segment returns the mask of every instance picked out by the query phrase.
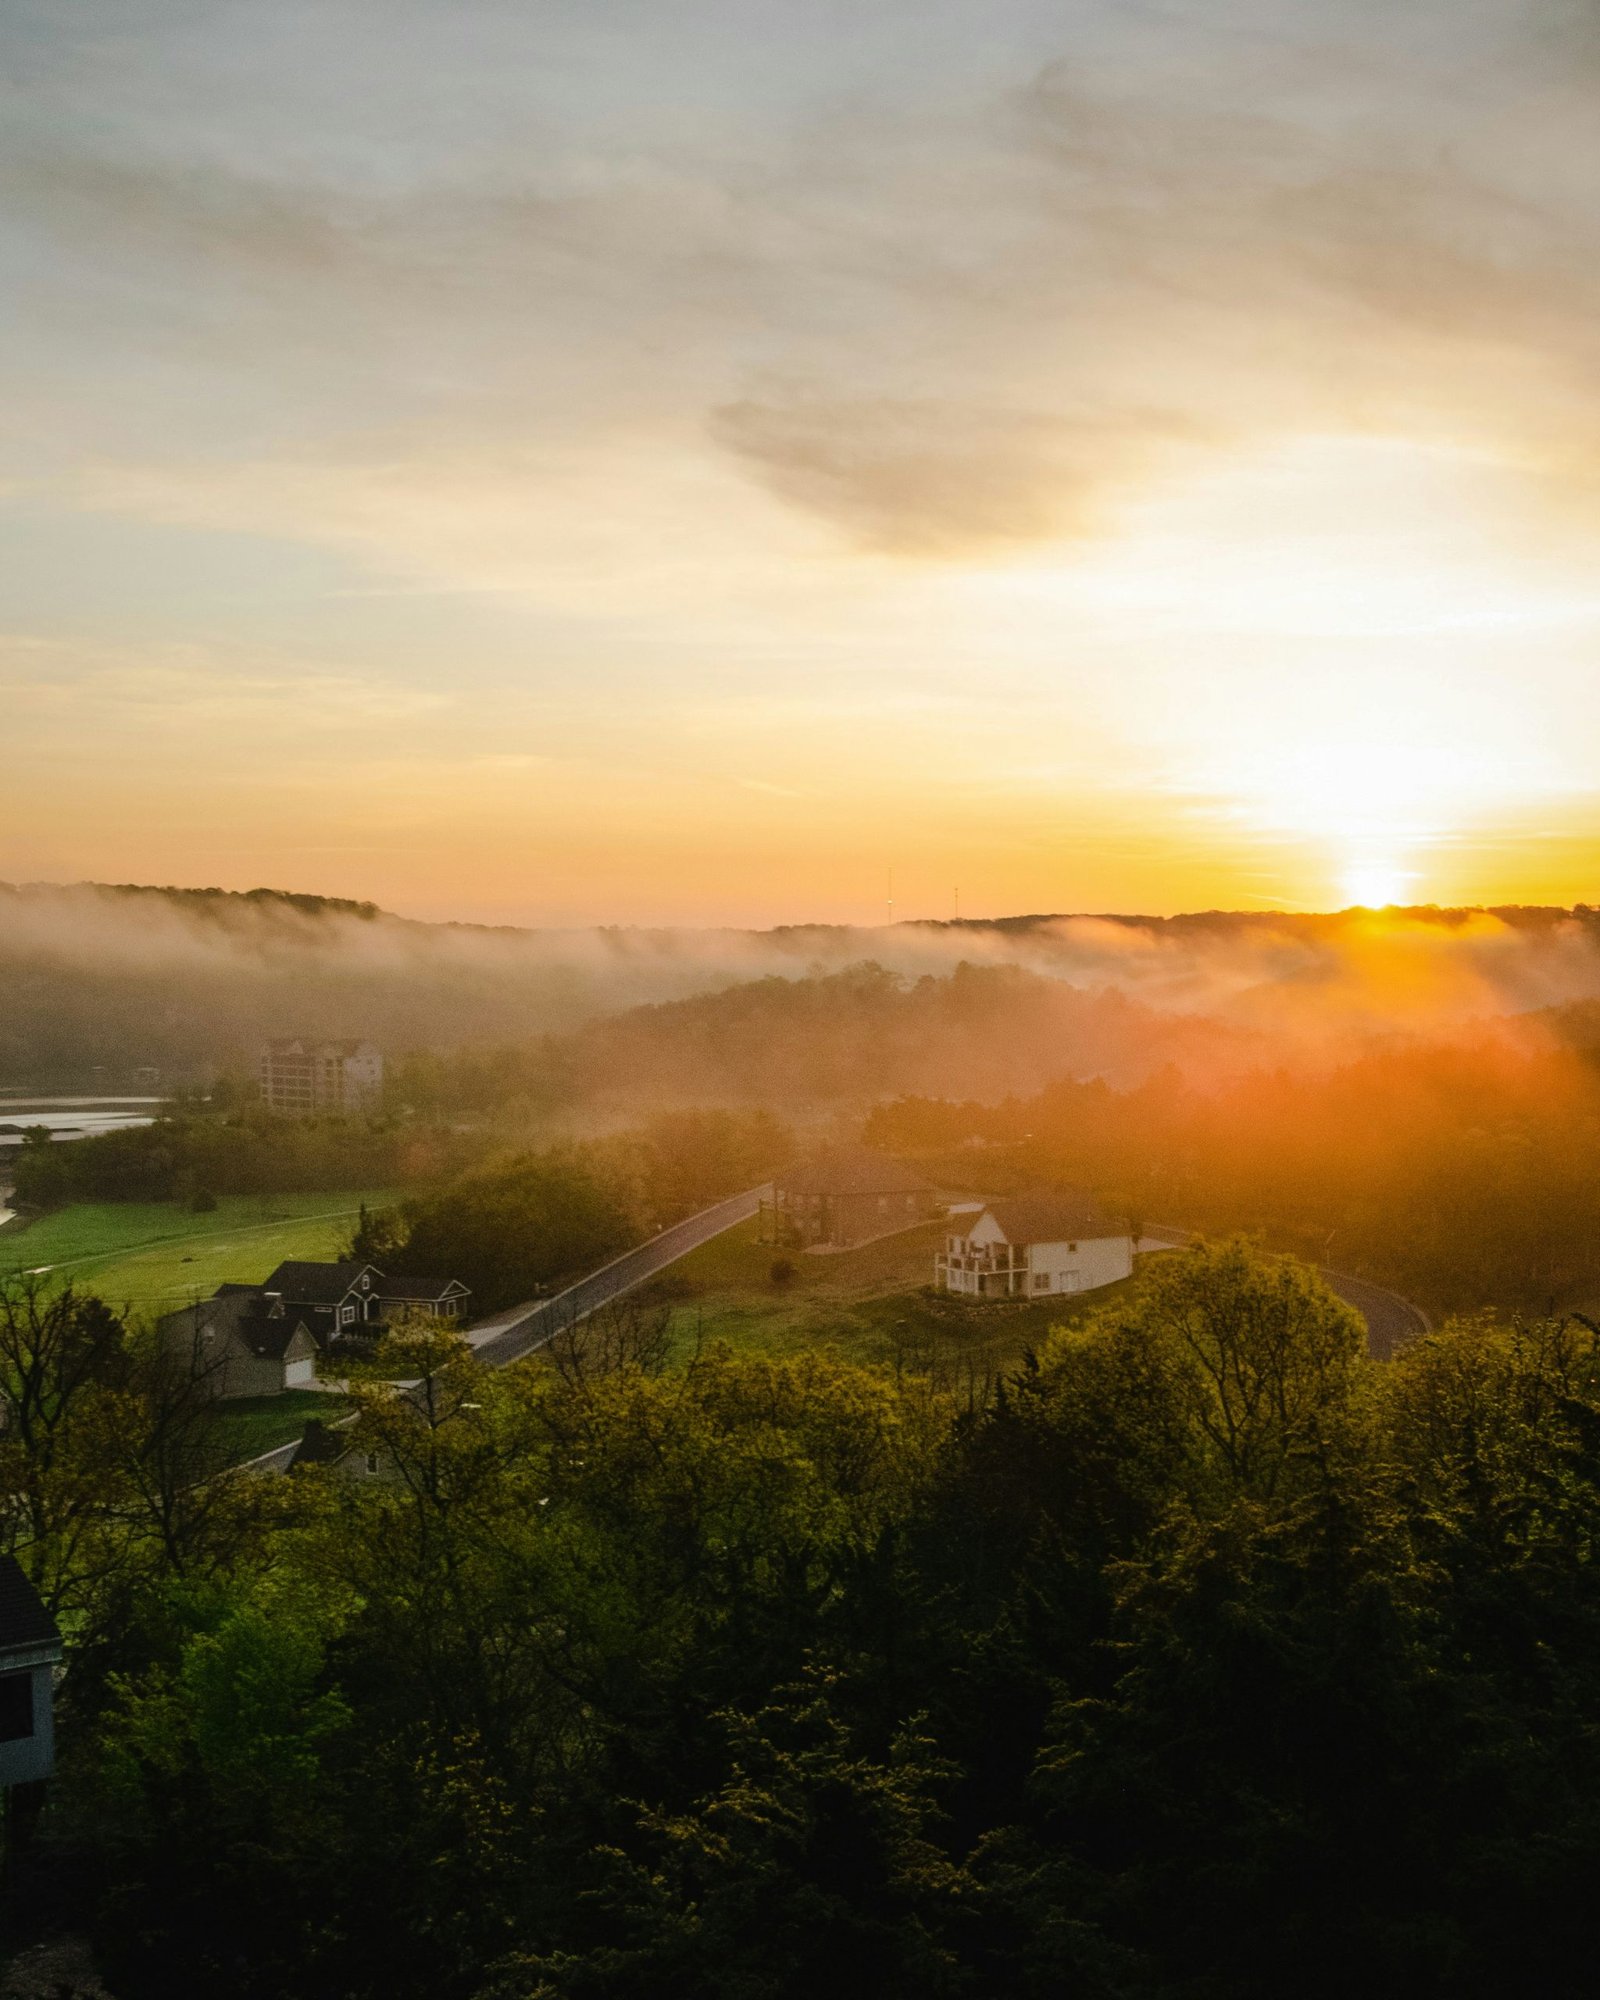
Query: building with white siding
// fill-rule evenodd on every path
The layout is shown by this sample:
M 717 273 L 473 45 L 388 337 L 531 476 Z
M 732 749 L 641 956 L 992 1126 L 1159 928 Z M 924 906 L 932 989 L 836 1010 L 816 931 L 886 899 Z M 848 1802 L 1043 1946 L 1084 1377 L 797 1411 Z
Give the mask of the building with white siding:
M 1045 1192 L 997 1199 L 958 1223 L 954 1217 L 935 1260 L 935 1283 L 938 1288 L 977 1299 L 1017 1298 L 1076 1293 L 1096 1289 L 1132 1275 L 1134 1246 L 1128 1222 L 1107 1215 L 1089 1196 L 1079 1193 Z
M 54 1763 L 53 1708 L 54 1671 L 64 1655 L 59 1627 L 15 1557 L 0 1554 L 0 1790 L 38 1785 L 51 1776 Z

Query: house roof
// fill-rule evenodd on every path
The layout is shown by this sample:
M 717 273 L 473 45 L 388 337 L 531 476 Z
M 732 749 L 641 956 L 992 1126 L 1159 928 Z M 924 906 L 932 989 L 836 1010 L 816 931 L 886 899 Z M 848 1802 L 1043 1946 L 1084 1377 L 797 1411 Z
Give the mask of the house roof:
M 383 1276 L 375 1267 L 359 1261 L 328 1263 L 292 1260 L 281 1263 L 259 1287 L 263 1292 L 276 1293 L 292 1303 L 337 1304 L 354 1288 L 363 1272 L 371 1271 L 375 1281 L 381 1282 Z
M 237 1331 L 258 1358 L 282 1360 L 299 1332 L 315 1345 L 315 1338 L 302 1319 L 291 1316 L 273 1321 L 260 1311 L 247 1311 L 239 1316 Z
M 0 1653 L 13 1649 L 33 1648 L 60 1642 L 59 1628 L 16 1558 L 0 1555 Z
M 306 1421 L 303 1434 L 290 1461 L 290 1468 L 303 1464 L 333 1464 L 353 1448 L 348 1437 L 337 1437 L 322 1419 L 311 1418 Z
M 269 1303 L 255 1287 L 226 1287 L 196 1307 L 184 1309 L 185 1315 L 193 1313 L 196 1335 L 207 1330 L 219 1335 L 234 1335 L 258 1358 L 281 1360 L 299 1330 L 306 1330 L 308 1340 L 315 1338 L 292 1310 L 271 1318 Z
M 993 1217 L 1008 1242 L 1014 1245 L 1100 1239 L 1128 1235 L 1127 1222 L 1108 1215 L 1086 1192 L 1046 1190 L 996 1199 L 978 1213 L 968 1216 L 956 1234 L 968 1235 L 985 1215 Z
M 859 1195 L 933 1193 L 933 1185 L 897 1160 L 862 1147 L 841 1147 L 822 1150 L 775 1176 L 775 1185 L 791 1194 Z
M 378 1285 L 383 1300 L 424 1301 L 439 1299 L 454 1291 L 466 1294 L 469 1289 L 458 1280 L 427 1277 L 397 1276 L 382 1278 Z

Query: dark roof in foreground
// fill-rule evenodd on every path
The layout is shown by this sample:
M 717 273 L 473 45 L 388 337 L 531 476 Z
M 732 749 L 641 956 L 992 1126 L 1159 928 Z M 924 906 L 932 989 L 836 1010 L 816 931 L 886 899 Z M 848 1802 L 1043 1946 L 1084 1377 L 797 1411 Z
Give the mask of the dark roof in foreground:
M 958 1233 L 966 1236 L 985 1214 L 993 1216 L 1010 1244 L 1092 1240 L 1129 1235 L 1128 1221 L 1109 1215 L 1086 1192 L 1043 1190 L 1025 1194 L 1000 1198 L 986 1204 L 983 1210 L 966 1217 Z
M 56 1623 L 16 1558 L 0 1555 L 0 1651 L 58 1643 L 61 1635 Z
M 290 1260 L 280 1264 L 263 1283 L 261 1291 L 279 1294 L 289 1302 L 336 1304 L 344 1298 L 364 1270 L 373 1270 L 375 1279 L 382 1278 L 375 1268 L 361 1261 L 319 1262 Z
M 303 1434 L 290 1461 L 291 1467 L 306 1464 L 334 1464 L 353 1448 L 349 1436 L 335 1436 L 323 1419 L 312 1418 L 306 1421 Z
M 193 1340 L 197 1345 L 206 1334 L 237 1336 L 259 1358 L 281 1360 L 298 1331 L 304 1331 L 311 1341 L 315 1337 L 291 1302 L 266 1299 L 255 1286 L 222 1286 L 212 1298 L 163 1316 L 160 1323 L 163 1329 L 188 1323 Z M 273 1317 L 273 1306 L 279 1306 L 278 1316 Z
M 791 1193 L 839 1195 L 934 1193 L 933 1185 L 898 1161 L 863 1147 L 827 1148 L 775 1175 L 775 1185 Z

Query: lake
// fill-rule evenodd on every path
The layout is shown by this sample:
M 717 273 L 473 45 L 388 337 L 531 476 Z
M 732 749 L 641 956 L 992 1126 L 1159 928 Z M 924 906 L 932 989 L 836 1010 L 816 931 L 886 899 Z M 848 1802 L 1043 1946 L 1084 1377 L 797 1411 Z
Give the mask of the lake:
M 165 1100 L 158 1096 L 29 1096 L 0 1094 L 0 1146 L 21 1144 L 23 1129 L 44 1126 L 57 1138 L 78 1138 L 124 1127 L 151 1124 Z
M 3 1203 L 10 1186 L 6 1166 L 7 1149 L 20 1147 L 25 1129 L 45 1127 L 55 1140 L 65 1141 L 152 1122 L 166 1100 L 158 1096 L 37 1096 L 0 1094 L 0 1225 L 11 1219 L 12 1211 Z

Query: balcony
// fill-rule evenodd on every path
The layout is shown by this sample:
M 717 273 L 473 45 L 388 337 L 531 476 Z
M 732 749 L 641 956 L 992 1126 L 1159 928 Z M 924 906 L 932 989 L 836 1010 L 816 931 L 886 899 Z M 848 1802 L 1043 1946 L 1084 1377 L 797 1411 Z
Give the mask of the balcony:
M 935 1285 L 946 1290 L 980 1297 L 1007 1297 L 1023 1295 L 1029 1291 L 1029 1261 L 1026 1246 L 996 1246 L 978 1251 L 936 1253 Z

